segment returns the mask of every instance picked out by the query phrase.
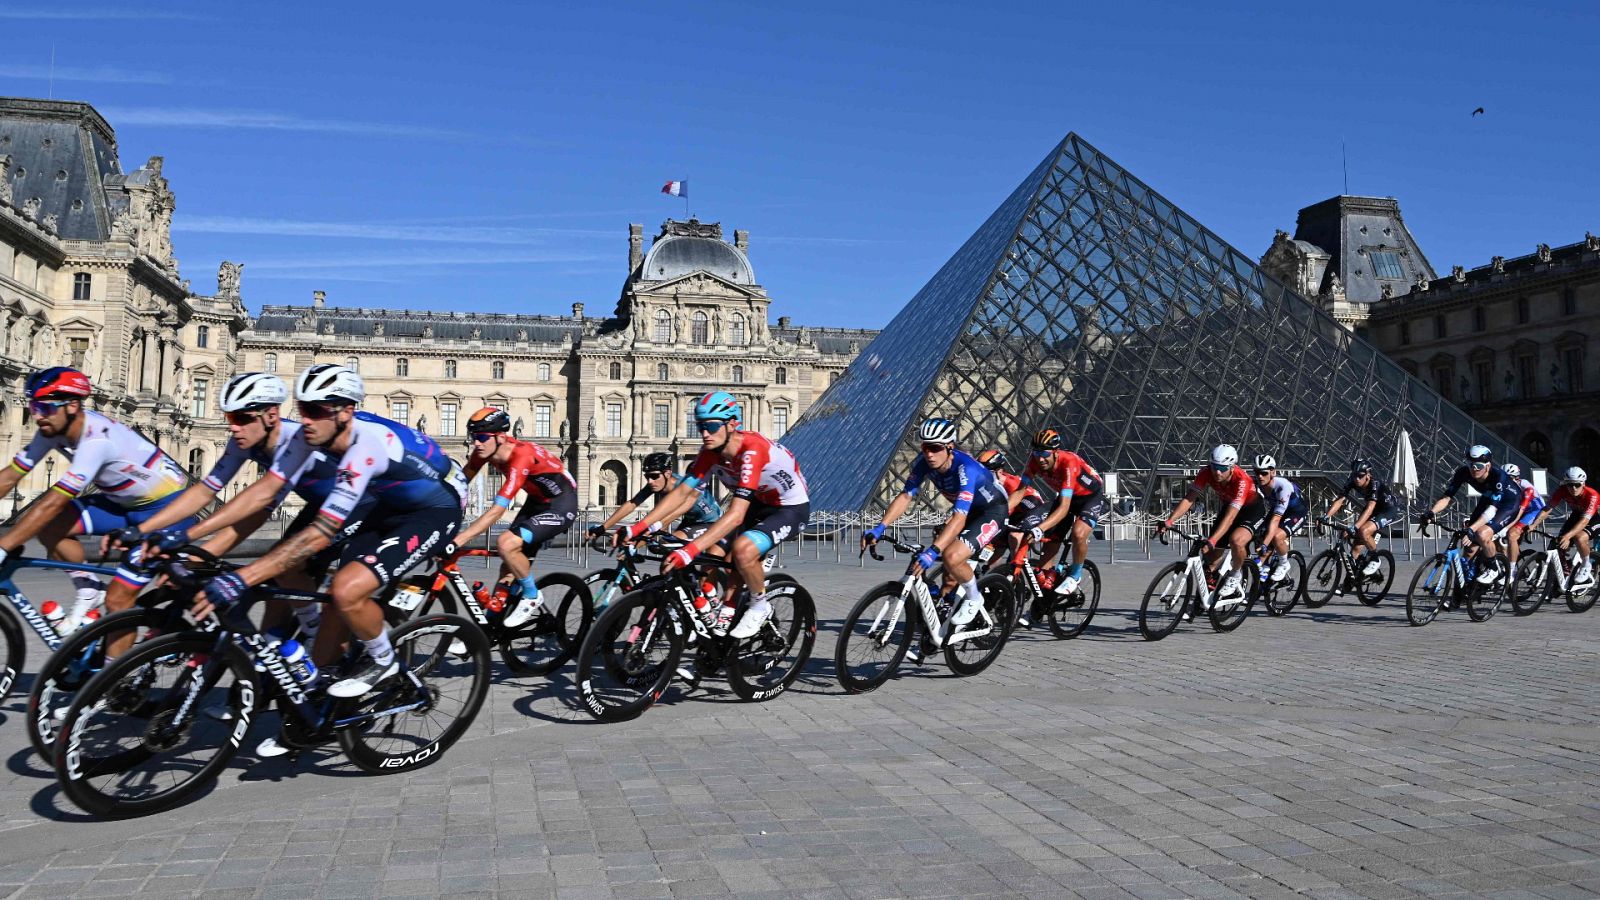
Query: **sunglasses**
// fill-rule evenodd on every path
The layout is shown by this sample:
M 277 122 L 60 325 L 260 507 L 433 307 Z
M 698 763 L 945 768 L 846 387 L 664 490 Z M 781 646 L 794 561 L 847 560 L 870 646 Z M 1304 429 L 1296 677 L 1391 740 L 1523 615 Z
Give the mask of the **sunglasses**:
M 72 401 L 54 401 L 34 400 L 29 402 L 29 410 L 31 415 L 37 418 L 50 416 Z
M 665 473 L 657 471 L 658 472 L 645 472 L 644 477 L 648 480 L 653 480 L 664 477 Z
M 492 432 L 486 433 L 474 433 L 470 436 L 474 442 L 482 443 L 490 440 L 498 435 L 498 433 Z
M 714 434 L 721 430 L 727 423 L 722 420 L 697 420 L 696 427 L 700 433 Z
M 230 424 L 242 427 L 249 425 L 261 418 L 261 414 L 255 413 L 237 411 L 235 412 L 228 412 L 224 414 L 225 420 Z
M 317 402 L 300 401 L 296 404 L 301 419 L 324 420 L 334 417 L 341 407 L 335 405 Z
M 923 443 L 920 448 L 922 453 L 934 453 L 943 452 L 948 449 L 945 444 L 937 443 Z
M 1051 450 L 1032 450 L 1031 453 L 1032 457 L 1042 458 L 1050 456 L 1055 451 Z
M 1492 465 L 1488 462 L 1480 462 L 1474 461 L 1469 463 L 1469 465 L 1474 471 L 1488 469 Z

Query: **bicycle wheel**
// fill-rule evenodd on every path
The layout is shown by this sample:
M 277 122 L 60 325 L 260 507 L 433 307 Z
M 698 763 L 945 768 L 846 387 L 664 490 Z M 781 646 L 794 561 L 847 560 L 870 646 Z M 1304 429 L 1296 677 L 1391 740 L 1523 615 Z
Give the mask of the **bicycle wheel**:
M 1306 579 L 1306 563 L 1299 551 L 1291 550 L 1288 555 L 1289 568 L 1283 581 L 1275 582 L 1269 581 L 1260 585 L 1260 600 L 1271 617 L 1281 617 L 1289 613 L 1299 601 Z
M 1241 570 L 1240 577 L 1244 592 L 1240 597 L 1221 600 L 1214 597 L 1212 607 L 1208 612 L 1208 617 L 1215 632 L 1226 633 L 1237 629 L 1246 619 L 1252 604 L 1252 586 L 1260 584 L 1259 570 L 1254 560 L 1246 560 Z
M 1186 560 L 1167 565 L 1156 575 L 1144 595 L 1139 614 L 1139 629 L 1147 641 L 1159 641 L 1175 630 L 1191 603 L 1197 599 L 1188 583 Z
M 349 724 L 336 729 L 341 749 L 355 766 L 370 774 L 387 774 L 419 768 L 437 761 L 469 728 L 484 702 L 491 679 L 491 652 L 488 638 L 476 624 L 461 616 L 439 614 L 413 619 L 391 632 L 390 639 L 402 667 L 401 673 L 374 692 L 335 704 L 334 717 Z
M 659 698 L 671 680 L 687 642 L 687 625 L 666 594 L 655 590 L 635 590 L 615 601 L 591 626 L 579 652 L 577 666 L 578 687 L 585 707 L 599 721 L 614 722 L 636 718 Z
M 105 667 L 80 690 L 59 726 L 53 762 L 62 791 L 73 803 L 91 814 L 112 817 L 141 816 L 173 807 L 210 784 L 237 751 L 251 724 L 258 685 L 248 656 L 230 644 L 219 649 L 216 634 L 182 633 L 146 640 Z M 224 705 L 232 711 L 227 722 L 201 712 L 209 705 Z
M 0 648 L 3 648 L 4 658 L 0 660 L 0 702 L 9 696 L 24 668 L 26 653 L 26 644 L 16 615 L 8 606 L 0 606 Z
M 991 623 L 990 633 L 949 643 L 944 646 L 945 660 L 953 672 L 964 676 L 979 674 L 997 659 L 1009 636 L 1007 624 L 1011 621 L 1014 602 L 1010 582 L 1003 575 L 988 575 L 978 580 L 979 591 Z M 981 616 L 957 630 L 973 627 L 981 620 Z
M 1323 607 L 1336 595 L 1342 591 L 1344 575 L 1340 554 L 1331 548 L 1317 554 L 1311 561 L 1305 580 L 1301 598 L 1308 609 L 1317 609 Z
M 1085 560 L 1077 590 L 1066 596 L 1057 595 L 1047 610 L 1047 620 L 1052 631 L 1058 638 L 1069 639 L 1077 637 L 1087 628 L 1097 609 L 1101 590 L 1101 581 L 1097 566 L 1091 560 Z
M 1595 605 L 1597 599 L 1600 595 L 1600 581 L 1583 591 L 1567 594 L 1566 601 L 1568 608 L 1575 613 L 1582 613 L 1587 611 Z
M 519 674 L 545 675 L 563 665 L 580 649 L 592 619 L 592 602 L 589 590 L 578 576 L 566 573 L 550 573 L 537 580 L 542 602 L 533 617 L 516 629 L 503 629 L 498 643 L 501 655 L 511 670 Z
M 1511 585 L 1509 598 L 1514 616 L 1519 617 L 1527 616 L 1537 611 L 1547 598 L 1550 569 L 1548 558 L 1545 554 L 1540 554 L 1534 559 L 1525 561 L 1523 565 L 1519 566 L 1516 581 Z
M 814 602 L 808 592 L 796 583 L 784 581 L 774 583 L 769 580 L 766 596 L 773 609 L 772 615 L 757 634 L 740 642 L 734 649 L 726 669 L 731 689 L 744 700 L 760 702 L 773 698 L 785 691 L 799 675 L 811 653 L 816 633 L 816 618 Z
M 69 634 L 58 649 L 49 656 L 34 679 L 26 704 L 27 731 L 34 748 L 43 759 L 50 760 L 53 754 L 58 724 L 69 709 L 77 692 L 104 667 L 106 639 L 115 632 L 134 631 L 136 644 L 155 635 L 160 625 L 170 617 L 166 611 L 134 607 L 100 619 Z
M 1486 622 L 1495 615 L 1505 597 L 1506 585 L 1503 576 L 1492 585 L 1474 584 L 1467 594 L 1466 610 L 1470 619 L 1475 622 Z
M 856 693 L 874 690 L 891 677 L 901 663 L 915 635 L 919 632 L 917 603 L 911 598 L 902 599 L 904 585 L 900 582 L 885 582 L 872 589 L 859 599 L 843 622 L 835 652 L 835 670 L 837 679 L 847 692 Z
M 1446 558 L 1443 554 L 1435 556 L 1429 561 L 1418 568 L 1411 581 L 1407 593 L 1407 617 L 1411 625 L 1420 627 L 1429 624 L 1437 615 L 1453 587 L 1453 576 Z
M 1374 552 L 1373 558 L 1379 562 L 1379 571 L 1371 575 L 1358 574 L 1355 580 L 1356 595 L 1359 602 L 1369 607 L 1375 606 L 1386 596 L 1395 576 L 1396 562 L 1392 553 L 1386 549 L 1380 549 Z M 1367 561 L 1364 556 L 1363 569 Z

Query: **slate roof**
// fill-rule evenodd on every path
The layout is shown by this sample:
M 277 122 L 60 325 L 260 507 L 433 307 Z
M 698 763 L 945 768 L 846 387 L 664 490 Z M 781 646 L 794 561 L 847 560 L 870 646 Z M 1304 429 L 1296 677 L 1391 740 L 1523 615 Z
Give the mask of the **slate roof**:
M 751 285 L 756 283 L 752 268 L 746 255 L 735 247 L 717 238 L 669 234 L 656 240 L 645 257 L 639 277 L 647 281 L 665 281 L 697 271 L 709 272 L 736 284 Z
M 1388 284 L 1395 295 L 1406 293 L 1420 274 L 1429 280 L 1438 277 L 1403 221 L 1397 201 L 1392 198 L 1341 195 L 1301 209 L 1298 216 L 1294 240 L 1311 243 L 1334 259 L 1349 301 L 1368 303 L 1382 299 L 1384 283 Z M 1403 274 L 1401 278 L 1379 279 L 1367 254 L 1378 249 L 1407 252 L 1396 254 Z
M 300 332 L 305 334 L 320 333 L 325 325 L 332 323 L 334 336 L 373 336 L 375 322 L 384 322 L 385 336 L 421 338 L 425 327 L 432 325 L 434 339 L 469 341 L 475 327 L 481 329 L 481 340 L 516 341 L 518 330 L 526 330 L 528 341 L 560 343 L 569 334 L 575 341 L 583 327 L 582 320 L 573 317 L 477 313 L 445 313 L 399 310 L 337 307 L 285 306 L 264 306 L 255 321 L 255 332 L 294 334 L 303 315 L 315 314 L 316 329 Z
M 55 215 L 57 236 L 69 240 L 98 241 L 108 239 L 111 219 L 117 210 L 109 208 L 106 186 L 121 180 L 114 133 L 109 124 L 88 103 L 0 97 L 0 155 L 11 156 L 12 205 L 20 211 L 32 197 L 42 200 L 35 220 L 42 224 L 47 216 Z M 127 202 L 118 191 L 118 204 Z

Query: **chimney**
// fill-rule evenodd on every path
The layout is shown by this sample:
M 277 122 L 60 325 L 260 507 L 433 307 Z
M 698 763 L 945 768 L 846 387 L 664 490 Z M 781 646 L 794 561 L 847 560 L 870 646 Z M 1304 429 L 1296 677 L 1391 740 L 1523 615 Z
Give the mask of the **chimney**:
M 579 319 L 584 318 L 584 304 L 580 302 L 574 302 L 571 307 L 573 317 Z
M 637 271 L 643 262 L 642 243 L 642 224 L 629 224 L 629 273 L 631 274 Z
M 779 329 L 786 329 L 790 328 L 791 322 L 791 318 L 787 316 L 783 316 L 779 318 Z
M 735 230 L 734 234 L 735 238 L 735 247 L 741 251 L 748 251 L 748 230 Z
M 318 309 L 325 307 L 326 295 L 325 291 L 319 290 L 313 290 L 313 306 Z

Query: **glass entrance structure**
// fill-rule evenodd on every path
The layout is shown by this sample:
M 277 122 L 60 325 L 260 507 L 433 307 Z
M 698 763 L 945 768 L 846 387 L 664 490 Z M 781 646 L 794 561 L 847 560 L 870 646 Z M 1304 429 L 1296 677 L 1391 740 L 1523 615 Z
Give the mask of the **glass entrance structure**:
M 1050 425 L 1099 470 L 1118 473 L 1122 495 L 1150 498 L 1159 478 L 1195 470 L 1214 443 L 1233 443 L 1244 459 L 1265 452 L 1302 477 L 1343 478 L 1350 458 L 1362 455 L 1387 472 L 1402 428 L 1411 436 L 1423 496 L 1440 488 L 1471 443 L 1487 444 L 1501 458 L 1532 468 L 1523 456 L 1304 298 L 1270 278 L 1249 259 L 1073 133 L 1068 135 L 1006 199 L 783 438 L 805 471 L 815 511 L 881 510 L 901 487 L 915 457 L 914 426 L 928 415 L 954 418 L 969 451 L 994 446 L 1023 461 L 1032 432 Z

